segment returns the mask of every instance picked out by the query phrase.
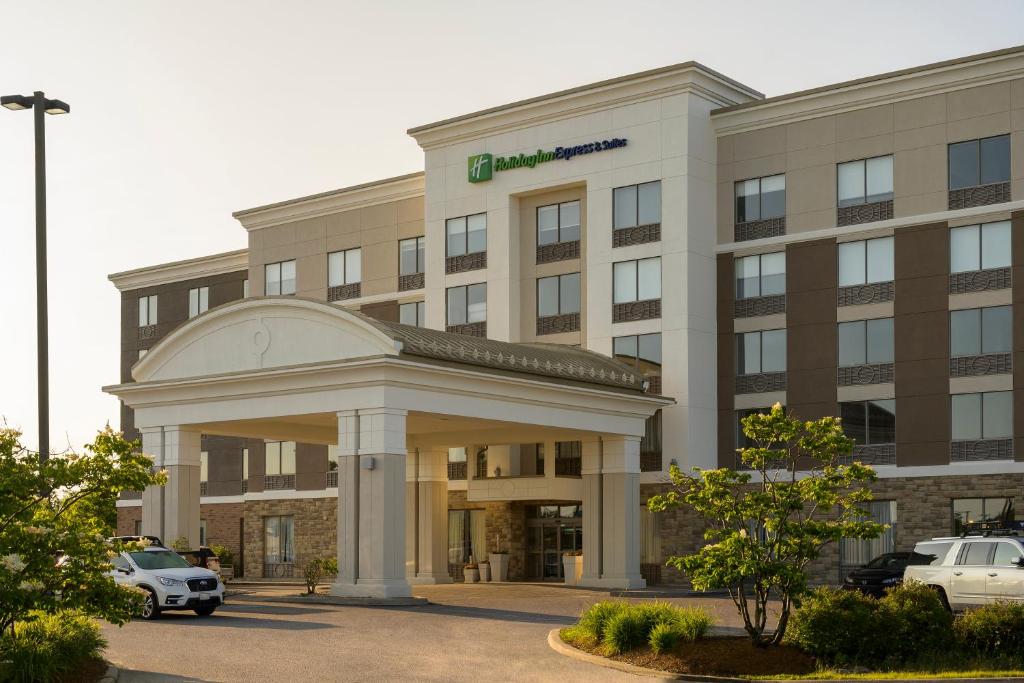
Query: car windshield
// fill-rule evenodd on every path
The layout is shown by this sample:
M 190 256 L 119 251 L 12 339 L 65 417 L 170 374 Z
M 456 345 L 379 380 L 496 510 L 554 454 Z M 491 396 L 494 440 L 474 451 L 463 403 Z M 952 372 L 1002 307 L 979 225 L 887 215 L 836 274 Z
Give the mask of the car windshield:
M 907 559 L 905 554 L 886 554 L 873 559 L 864 566 L 869 569 L 901 569 L 907 567 Z
M 192 566 L 187 561 L 177 554 L 168 550 L 163 550 L 159 551 L 148 551 L 130 552 L 131 559 L 142 569 L 147 570 L 173 569 L 180 568 L 189 568 Z

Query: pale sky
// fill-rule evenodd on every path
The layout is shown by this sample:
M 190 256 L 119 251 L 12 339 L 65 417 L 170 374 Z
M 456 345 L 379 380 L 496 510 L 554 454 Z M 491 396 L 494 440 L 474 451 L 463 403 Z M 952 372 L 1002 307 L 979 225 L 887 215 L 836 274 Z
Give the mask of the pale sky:
M 399 1 L 176 2 L 0 0 L 0 94 L 30 93 L 37 88 L 72 105 L 70 116 L 47 117 L 50 269 L 51 447 L 81 447 L 108 421 L 118 426 L 118 403 L 99 388 L 119 381 L 119 294 L 105 276 L 113 272 L 245 247 L 247 234 L 231 216 L 232 211 L 422 169 L 422 155 L 406 128 L 561 89 L 693 59 L 771 95 L 1024 43 L 1024 4 L 1017 2 L 801 2 L 503 1 L 493 2 Z M 25 444 L 36 445 L 34 234 L 31 114 L 0 109 L 0 229 L 6 273 L 7 328 L 0 338 L 0 416 L 25 432 Z

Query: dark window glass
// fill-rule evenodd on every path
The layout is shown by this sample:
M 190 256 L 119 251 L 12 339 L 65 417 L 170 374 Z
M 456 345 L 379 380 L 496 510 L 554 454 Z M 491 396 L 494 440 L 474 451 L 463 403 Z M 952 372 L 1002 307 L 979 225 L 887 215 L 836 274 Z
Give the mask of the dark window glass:
M 980 184 L 1007 182 L 1010 178 L 1010 139 L 1009 135 L 980 139 Z
M 895 443 L 896 432 L 895 401 L 890 399 L 870 401 L 846 402 L 840 404 L 840 411 L 844 432 L 848 437 L 853 439 L 857 445 L 874 445 Z
M 661 184 L 659 180 L 646 183 L 613 189 L 613 229 L 621 229 L 634 227 L 641 225 L 660 223 L 661 219 Z
M 1008 181 L 1010 177 L 1010 137 L 1006 135 L 950 144 L 948 149 L 949 177 L 949 190 Z
M 952 547 L 952 542 L 935 543 L 931 542 L 925 542 L 916 544 L 910 564 L 921 565 L 941 565 Z
M 986 566 L 989 564 L 989 558 L 993 544 L 990 542 L 973 542 L 967 544 L 966 550 L 962 555 L 961 561 L 957 564 L 965 565 Z
M 736 209 L 736 223 L 741 223 L 764 219 L 780 217 L 785 215 L 785 174 L 770 176 L 742 181 L 735 183 Z
M 840 415 L 842 420 L 843 430 L 847 437 L 854 439 L 855 443 L 859 445 L 863 445 L 867 443 L 867 436 L 868 430 L 866 404 L 862 402 L 840 403 Z
M 995 353 L 1006 353 L 1012 350 L 1012 310 L 1010 306 L 1000 306 L 980 309 L 968 309 L 952 311 L 950 315 L 950 353 L 952 357 L 959 357 Z

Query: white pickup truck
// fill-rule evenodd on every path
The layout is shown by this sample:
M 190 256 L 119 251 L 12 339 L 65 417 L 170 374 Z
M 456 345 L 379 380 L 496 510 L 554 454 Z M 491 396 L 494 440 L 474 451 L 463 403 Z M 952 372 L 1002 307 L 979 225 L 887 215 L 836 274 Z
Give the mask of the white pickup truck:
M 915 580 L 920 581 L 936 589 L 950 609 L 957 611 L 999 601 L 1024 601 L 1024 539 L 1016 536 L 994 536 L 973 535 L 961 537 L 938 538 L 918 543 L 913 550 L 915 554 L 932 558 L 930 564 L 913 564 L 906 567 L 904 581 Z

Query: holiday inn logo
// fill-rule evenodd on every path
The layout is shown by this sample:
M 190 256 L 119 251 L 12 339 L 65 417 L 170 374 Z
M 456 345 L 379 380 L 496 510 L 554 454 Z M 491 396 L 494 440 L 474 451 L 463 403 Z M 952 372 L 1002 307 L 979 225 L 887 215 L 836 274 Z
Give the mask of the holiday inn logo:
M 623 138 L 614 138 L 566 147 L 558 146 L 552 152 L 539 149 L 534 153 L 513 155 L 508 157 L 494 157 L 490 152 L 468 156 L 468 179 L 471 184 L 491 180 L 495 172 L 519 168 L 533 168 L 539 164 L 558 159 L 569 160 L 578 156 L 627 146 L 628 139 Z
M 481 154 L 470 156 L 468 160 L 468 176 L 469 182 L 474 183 L 491 180 L 493 171 L 493 157 L 489 152 Z

